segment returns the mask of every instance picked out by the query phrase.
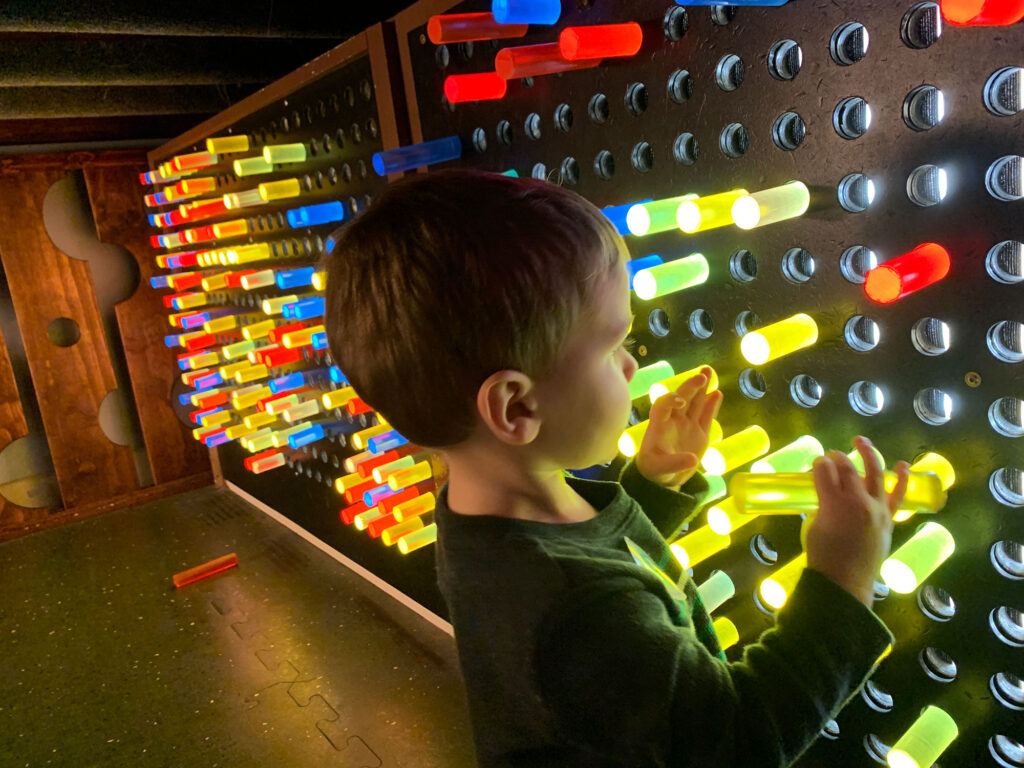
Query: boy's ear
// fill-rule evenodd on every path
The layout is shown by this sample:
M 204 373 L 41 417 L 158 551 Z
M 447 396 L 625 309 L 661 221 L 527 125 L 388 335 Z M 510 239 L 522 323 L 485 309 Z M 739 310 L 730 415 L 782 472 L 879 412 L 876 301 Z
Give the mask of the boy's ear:
M 477 396 L 477 409 L 485 426 L 498 440 L 511 445 L 524 445 L 533 441 L 539 432 L 541 421 L 538 414 L 534 383 L 527 375 L 515 370 L 504 370 L 492 374 L 479 388 Z

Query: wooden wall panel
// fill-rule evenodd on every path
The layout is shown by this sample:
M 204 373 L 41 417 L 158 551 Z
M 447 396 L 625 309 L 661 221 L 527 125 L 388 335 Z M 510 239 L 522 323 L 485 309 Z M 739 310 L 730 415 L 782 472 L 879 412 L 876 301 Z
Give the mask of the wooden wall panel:
M 0 452 L 12 442 L 27 435 L 28 429 L 3 332 L 0 329 Z M 9 527 L 23 525 L 25 517 L 25 509 L 8 501 L 0 494 L 0 530 Z
M 176 417 L 171 404 L 172 388 L 179 373 L 174 351 L 165 345 L 163 336 L 174 331 L 167 322 L 168 311 L 163 305 L 159 293 L 151 288 L 150 279 L 156 272 L 142 197 L 143 190 L 138 181 L 138 174 L 147 170 L 144 154 L 139 153 L 137 161 L 130 164 L 89 163 L 84 166 L 84 175 L 100 241 L 120 245 L 131 252 L 139 266 L 140 280 L 135 294 L 116 305 L 115 310 L 145 444 L 155 483 L 160 484 L 201 473 L 210 473 L 209 452 Z
M 99 408 L 106 395 L 117 386 L 88 263 L 64 255 L 52 244 L 43 223 L 42 208 L 46 192 L 67 173 L 65 168 L 20 158 L 6 158 L 0 166 L 0 251 L 65 508 L 106 500 L 136 490 L 138 483 L 131 447 L 111 443 L 99 425 Z M 68 348 L 54 345 L 47 336 L 48 325 L 58 317 L 72 318 L 79 326 L 81 338 Z

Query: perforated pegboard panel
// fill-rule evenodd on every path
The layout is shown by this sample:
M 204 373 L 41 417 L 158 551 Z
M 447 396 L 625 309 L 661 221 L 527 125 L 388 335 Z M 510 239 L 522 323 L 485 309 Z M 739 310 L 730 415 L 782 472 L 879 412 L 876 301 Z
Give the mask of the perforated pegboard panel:
M 1021 715 L 995 698 L 990 682 L 996 673 L 1024 676 L 1021 644 L 1000 638 L 989 623 L 992 612 L 1005 606 L 1020 640 L 1021 582 L 998 572 L 990 558 L 993 545 L 1008 540 L 1018 562 L 1024 530 L 1020 477 L 1024 462 L 1019 403 L 1024 394 L 1021 330 L 1024 319 L 1024 284 L 995 280 L 989 251 L 1007 240 L 1004 265 L 1020 277 L 1024 203 L 997 201 L 986 188 L 986 172 L 999 157 L 1022 153 L 1022 116 L 995 116 L 982 101 L 987 80 L 1002 67 L 1024 65 L 1024 28 L 946 28 L 930 47 L 912 48 L 900 33 L 913 2 L 795 0 L 780 8 L 679 8 L 666 2 L 564 2 L 562 17 L 556 27 L 532 27 L 525 39 L 437 47 L 426 40 L 425 23 L 431 13 L 489 11 L 489 2 L 423 2 L 396 18 L 415 141 L 459 135 L 464 148 L 463 159 L 444 164 L 539 176 L 570 186 L 599 206 L 692 193 L 705 195 L 741 187 L 755 192 L 798 178 L 811 188 L 811 209 L 801 218 L 745 232 L 733 226 L 687 237 L 678 231 L 628 241 L 633 258 L 658 253 L 667 260 L 701 251 L 712 265 L 707 284 L 647 302 L 633 298 L 641 366 L 665 358 L 679 371 L 710 362 L 721 376 L 725 401 L 719 418 L 727 435 L 756 423 L 768 430 L 774 450 L 805 434 L 816 435 L 827 448 L 849 449 L 854 434 L 869 435 L 891 464 L 934 450 L 951 460 L 958 478 L 938 519 L 956 538 L 956 553 L 912 596 L 882 596 L 875 609 L 897 637 L 896 649 L 871 680 L 893 700 L 873 707 L 860 695 L 838 717 L 838 738 L 821 738 L 800 765 L 871 766 L 929 703 L 945 708 L 959 724 L 960 736 L 941 758 L 941 766 L 996 766 L 989 739 L 998 734 L 1024 741 Z M 631 59 L 607 60 L 598 68 L 511 82 L 503 100 L 449 105 L 441 99 L 446 75 L 490 71 L 498 48 L 554 41 L 563 26 L 639 21 L 646 34 L 641 52 Z M 772 622 L 752 599 L 758 583 L 774 569 L 753 556 L 751 539 L 766 537 L 783 565 L 799 553 L 798 519 L 775 517 L 754 522 L 736 533 L 731 548 L 695 568 L 698 583 L 716 569 L 726 570 L 737 585 L 737 596 L 717 612 L 732 619 L 747 642 Z M 859 245 L 885 262 L 928 241 L 948 248 L 953 268 L 943 281 L 889 306 L 875 305 L 841 267 L 843 253 Z M 803 311 L 816 318 L 821 335 L 816 346 L 745 373 L 736 324 L 745 311 L 757 315 L 749 330 Z M 931 130 L 914 131 L 903 118 L 904 101 L 913 89 L 929 84 L 942 91 L 945 118 Z M 927 208 L 911 202 L 906 183 L 914 170 L 929 163 L 945 170 L 949 189 L 943 201 Z M 832 32 L 849 21 L 862 23 L 870 36 L 866 56 L 852 65 L 838 65 L 829 52 Z M 866 100 L 874 120 L 861 138 L 842 138 L 833 123 L 835 107 L 849 96 Z M 875 200 L 863 213 L 848 212 L 839 202 L 840 181 L 853 172 L 863 174 L 875 184 Z M 773 44 L 793 39 L 802 50 L 802 68 L 792 81 L 775 79 L 766 64 Z M 807 128 L 795 151 L 776 146 L 772 126 L 784 112 L 796 112 Z M 846 324 L 858 314 L 877 322 L 880 340 L 869 352 L 853 349 Z M 926 673 L 920 657 L 926 648 L 940 649 L 956 662 L 955 680 L 940 683 Z M 885 400 L 878 416 L 856 411 L 850 388 L 864 380 L 879 386 Z M 738 88 L 727 92 L 715 81 L 719 62 L 731 53 L 742 60 L 746 74 Z M 949 350 L 932 356 L 918 350 L 942 342 L 942 332 L 911 338 L 916 322 L 932 317 L 949 327 Z M 783 274 L 784 255 L 801 248 L 813 259 L 813 275 L 799 283 Z M 745 127 L 750 144 L 740 157 L 728 157 L 720 145 L 722 131 L 733 122 Z M 700 151 L 692 165 L 679 161 L 673 151 L 683 133 L 691 133 Z M 943 598 L 943 589 L 955 603 L 955 615 L 944 621 L 921 597 Z M 676 102 L 669 93 L 681 69 L 689 73 L 693 94 Z M 685 14 L 687 30 L 677 42 L 666 37 L 668 14 Z M 756 277 L 745 282 L 737 264 L 744 249 L 756 262 Z M 917 517 L 896 527 L 894 550 L 921 524 Z M 646 91 L 646 107 L 630 111 L 630 88 L 640 82 Z M 607 98 L 607 119 L 599 124 L 589 114 L 597 94 Z M 612 154 L 615 170 L 604 179 L 597 168 L 602 151 Z M 1004 765 L 1023 765 L 1021 754 L 1002 743 Z M 744 395 L 739 381 L 757 385 L 763 377 L 763 397 Z M 996 430 L 990 410 L 1002 398 L 1003 432 Z M 689 318 L 702 309 L 700 336 L 713 324 L 707 339 L 694 334 Z M 821 387 L 818 405 L 797 404 L 817 391 L 809 377 Z M 806 263 L 796 259 L 789 276 L 797 277 Z M 927 28 L 911 25 L 909 35 L 927 34 Z M 638 400 L 635 417 L 647 417 Z
M 250 137 L 250 151 L 234 155 L 196 175 L 217 177 L 217 192 L 212 197 L 253 189 L 262 182 L 299 178 L 301 196 L 259 206 L 241 214 L 250 222 L 250 235 L 200 244 L 204 248 L 220 248 L 256 242 L 270 242 L 274 259 L 242 265 L 246 268 L 283 270 L 315 265 L 338 222 L 294 229 L 287 224 L 286 210 L 336 200 L 346 207 L 346 220 L 365 208 L 389 183 L 371 170 L 372 154 L 408 142 L 408 124 L 396 76 L 398 64 L 392 37 L 385 25 L 376 25 L 154 152 L 149 159 L 154 166 L 172 156 L 205 150 L 205 138 L 244 134 Z M 334 488 L 334 479 L 346 473 L 341 463 L 355 452 L 346 439 L 351 433 L 376 423 L 372 413 L 351 416 L 339 408 L 316 418 L 348 422 L 340 432 L 294 451 L 286 449 L 287 465 L 258 475 L 247 470 L 242 462 L 252 454 L 233 440 L 217 448 L 224 477 L 439 615 L 444 615 L 443 603 L 435 584 L 432 547 L 416 551 L 403 558 L 367 535 L 339 522 L 339 509 L 348 505 Z M 265 145 L 301 143 L 307 147 L 306 162 L 277 164 L 272 173 L 238 178 L 230 163 L 242 156 L 260 156 Z M 318 295 L 311 286 L 297 291 L 269 287 L 250 291 L 216 291 L 210 306 L 243 307 L 258 313 L 263 300 L 294 292 L 303 297 Z M 326 350 L 305 349 L 299 369 L 322 369 L 331 362 Z M 324 376 L 315 382 L 316 395 L 338 388 Z M 197 224 L 205 224 L 239 218 L 237 210 Z M 271 369 L 269 379 L 285 374 L 288 368 Z M 193 406 L 180 406 L 182 418 L 188 419 Z

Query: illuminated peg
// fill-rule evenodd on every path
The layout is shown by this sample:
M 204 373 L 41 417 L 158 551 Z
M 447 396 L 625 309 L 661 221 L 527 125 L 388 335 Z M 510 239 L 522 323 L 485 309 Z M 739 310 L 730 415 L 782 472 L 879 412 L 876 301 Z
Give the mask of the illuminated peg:
M 561 0 L 492 0 L 492 12 L 496 21 L 502 24 L 539 24 L 552 25 L 558 21 L 561 11 Z
M 255 272 L 242 276 L 241 281 L 241 285 L 245 290 L 249 290 L 270 285 L 275 285 L 275 270 L 270 269 Z
M 273 171 L 273 165 L 265 160 L 262 156 L 238 159 L 233 161 L 233 170 L 237 176 L 242 177 L 269 173 Z
M 718 475 L 702 474 L 708 485 L 708 490 L 704 496 L 703 501 L 707 505 L 726 496 L 726 484 L 724 478 Z
M 956 475 L 952 464 L 943 456 L 937 453 L 931 452 L 924 454 L 920 459 L 910 466 L 910 470 L 914 472 L 932 472 L 938 476 L 942 484 L 943 490 L 947 490 L 955 484 L 956 480 Z
M 809 435 L 804 435 L 791 443 L 761 459 L 754 462 L 751 466 L 752 473 L 803 472 L 810 471 L 816 458 L 824 455 L 824 448 L 818 439 Z
M 743 229 L 750 229 L 797 217 L 806 212 L 810 201 L 809 190 L 803 182 L 791 181 L 784 185 L 743 196 L 736 200 L 732 207 L 732 217 L 735 224 Z
M 940 708 L 928 705 L 921 713 L 912 725 L 900 738 L 889 752 L 886 759 L 890 768 L 929 768 L 958 736 L 958 727 L 950 715 Z
M 948 274 L 951 262 L 948 250 L 935 243 L 924 243 L 907 253 L 886 262 L 868 271 L 864 285 L 865 292 L 870 299 L 880 304 L 889 304 L 939 281 Z
M 427 35 L 433 45 L 450 44 L 460 42 L 523 37 L 528 31 L 528 24 L 503 24 L 498 22 L 492 13 L 468 13 L 462 14 L 433 15 L 429 18 L 427 24 Z
M 643 39 L 642 27 L 634 22 L 617 24 L 567 27 L 559 33 L 559 47 L 564 58 L 571 60 L 629 56 L 635 55 L 640 49 Z
M 292 348 L 311 345 L 312 336 L 325 330 L 323 324 L 310 327 L 284 334 L 281 340 L 284 348 Z
M 353 387 L 345 387 L 345 388 L 325 393 L 322 396 L 322 401 L 325 409 L 331 409 L 344 407 L 348 402 L 357 396 Z
M 674 392 L 685 381 L 701 373 L 704 366 L 698 366 L 651 385 L 648 393 L 652 404 L 658 399 L 669 392 Z M 719 378 L 717 373 L 712 367 L 710 379 L 704 390 L 709 393 L 716 391 L 719 386 Z
M 249 233 L 249 226 L 247 221 L 243 219 L 237 219 L 212 225 L 214 238 L 228 238 L 241 236 Z
M 729 496 L 723 499 L 707 510 L 707 524 L 714 532 L 720 535 L 727 535 L 757 518 L 757 515 L 745 514 L 738 511 L 733 497 Z
M 374 481 L 379 484 L 386 483 L 388 477 L 396 471 L 413 466 L 415 461 L 411 455 L 402 457 L 396 460 L 377 466 L 372 469 L 372 476 Z
M 861 475 L 864 475 L 866 472 L 862 456 L 858 450 L 855 449 L 848 453 L 847 456 Z M 870 450 L 877 457 L 880 466 L 884 468 L 887 465 L 884 456 L 876 446 L 871 445 Z
M 800 577 L 807 563 L 806 553 L 801 554 L 780 568 L 767 578 L 762 581 L 758 589 L 758 593 L 761 600 L 766 606 L 774 610 L 779 610 L 785 603 Z
M 407 554 L 411 552 L 435 542 L 437 534 L 436 523 L 432 523 L 419 530 L 404 536 L 398 541 L 398 548 L 402 554 Z
M 285 305 L 297 302 L 300 298 L 296 295 L 292 294 L 264 300 L 261 306 L 264 313 L 268 315 L 279 315 L 283 313 L 283 309 Z
M 629 390 L 630 398 L 634 400 L 648 393 L 651 387 L 658 382 L 674 377 L 674 368 L 666 361 L 662 360 L 638 369 L 629 383 Z
M 277 181 L 261 183 L 258 187 L 259 193 L 262 199 L 269 202 L 282 199 L 286 199 L 298 196 L 301 192 L 301 186 L 298 178 L 290 178 Z
M 451 104 L 466 102 L 501 99 L 507 94 L 507 80 L 495 71 L 478 73 L 455 75 L 450 75 L 446 77 L 443 88 L 444 94 Z
M 307 152 L 305 143 L 292 143 L 280 145 L 268 145 L 263 148 L 263 159 L 267 162 L 272 164 L 277 163 L 283 163 L 304 162 L 307 158 Z
M 366 442 L 371 438 L 391 430 L 390 426 L 385 424 L 380 424 L 375 426 L 364 429 L 354 433 L 351 437 L 350 441 L 352 446 L 359 450 L 366 448 Z
M 392 512 L 397 520 L 402 520 L 422 515 L 435 509 L 436 505 L 436 499 L 433 493 L 428 492 L 408 501 L 395 505 Z
M 955 549 L 955 543 L 953 537 L 945 527 L 933 522 L 927 522 L 913 536 L 883 562 L 881 568 L 882 579 L 889 588 L 901 594 L 910 594 L 947 559 L 952 555 Z
M 677 228 L 676 211 L 682 202 L 696 199 L 695 193 L 658 200 L 653 200 L 632 205 L 626 212 L 626 225 L 629 232 L 636 236 L 643 236 L 667 231 Z
M 240 209 L 257 205 L 261 205 L 265 202 L 261 196 L 258 188 L 254 189 L 244 190 L 240 192 L 229 193 L 222 196 L 222 201 L 226 209 Z
M 702 584 L 698 587 L 698 591 L 707 611 L 711 613 L 735 595 L 735 587 L 733 581 L 725 571 L 717 571 Z
M 265 320 L 242 327 L 243 336 L 248 339 L 258 339 L 266 337 L 268 333 L 276 327 L 276 323 L 272 320 Z
M 747 514 L 794 514 L 815 513 L 818 507 L 818 499 L 812 472 L 767 474 L 739 473 L 731 479 L 729 487 L 738 511 Z M 946 494 L 938 477 L 931 473 L 910 472 L 908 479 L 908 487 L 901 507 L 915 511 L 933 513 L 942 509 L 946 502 Z M 885 472 L 885 484 L 888 489 L 894 487 L 898 477 L 892 472 Z
M 766 431 L 758 425 L 753 425 L 708 447 L 701 461 L 705 472 L 716 475 L 722 475 L 767 453 L 770 448 L 770 440 Z
M 369 525 L 375 520 L 384 516 L 384 512 L 379 507 L 375 506 L 370 508 L 366 511 L 356 515 L 353 521 L 355 526 L 359 530 L 366 530 Z
M 387 546 L 391 546 L 403 537 L 417 530 L 422 529 L 424 525 L 420 517 L 412 517 L 385 529 L 381 533 L 381 540 Z
M 219 154 L 242 152 L 249 150 L 249 137 L 244 134 L 236 136 L 215 137 L 206 139 L 206 147 L 208 152 Z
M 800 313 L 760 329 L 746 333 L 741 340 L 741 352 L 746 360 L 752 365 L 761 365 L 812 345 L 818 340 L 818 329 L 815 320 L 805 313 Z
M 724 650 L 736 644 L 739 640 L 739 633 L 734 623 L 729 619 L 725 617 L 717 618 L 713 623 L 712 627 L 717 637 L 721 649 Z
M 570 61 L 563 58 L 557 43 L 545 43 L 535 45 L 504 48 L 495 55 L 495 72 L 505 80 L 527 77 L 541 76 L 559 72 L 596 67 L 601 63 L 602 59 L 589 59 Z
M 649 300 L 705 283 L 709 275 L 709 265 L 703 254 L 696 253 L 689 256 L 657 266 L 639 271 L 634 278 L 634 291 L 641 300 Z
M 462 147 L 458 135 L 443 138 L 374 153 L 372 157 L 373 168 L 378 175 L 383 176 L 423 166 L 431 165 L 460 157 L 462 153 Z
M 679 203 L 675 215 L 675 222 L 679 229 L 686 233 L 691 234 L 733 224 L 732 208 L 734 203 L 741 197 L 749 194 L 746 189 L 737 189 L 731 191 L 703 197 L 696 197 Z
M 432 477 L 432 469 L 429 461 L 422 461 L 411 467 L 400 471 L 391 475 L 388 479 L 387 484 L 393 490 L 399 490 L 423 481 Z
M 688 569 L 727 548 L 731 543 L 730 536 L 717 534 L 707 526 L 703 526 L 692 533 L 686 535 L 670 545 L 670 549 L 682 567 Z
M 1005 26 L 1017 23 L 1024 17 L 1024 0 L 941 0 L 940 6 L 943 18 L 953 25 L 972 26 Z
M 636 455 L 642 442 L 644 435 L 649 427 L 650 423 L 649 419 L 631 426 L 625 430 L 618 440 L 618 451 L 628 458 Z
M 299 403 L 282 411 L 282 415 L 287 422 L 292 423 L 315 415 L 321 412 L 321 407 L 318 400 L 313 399 Z

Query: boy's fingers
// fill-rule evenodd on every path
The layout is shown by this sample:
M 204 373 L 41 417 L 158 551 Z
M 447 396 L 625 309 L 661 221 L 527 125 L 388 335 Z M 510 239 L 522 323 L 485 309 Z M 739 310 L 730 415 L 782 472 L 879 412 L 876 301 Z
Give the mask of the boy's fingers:
M 698 374 L 681 383 L 675 393 L 683 397 L 688 401 L 697 392 L 706 386 L 708 379 L 702 374 Z
M 862 458 L 865 470 L 865 481 L 867 492 L 874 498 L 879 498 L 884 491 L 884 472 L 870 441 L 863 436 L 859 436 L 852 442 Z
M 903 503 L 908 485 L 909 479 L 909 464 L 904 461 L 900 461 L 895 468 L 898 479 L 897 483 L 893 490 L 889 495 L 888 503 L 890 511 L 894 514 L 898 511 Z
M 860 479 L 855 467 L 848 457 L 840 451 L 831 451 L 832 457 L 837 472 L 839 487 L 846 492 L 852 492 L 860 481 Z
M 834 463 L 827 457 L 819 457 L 813 462 L 812 471 L 816 487 L 819 497 L 819 504 L 823 497 L 833 492 L 838 486 L 838 477 Z
M 711 423 L 717 414 L 723 398 L 721 392 L 716 391 L 708 397 L 701 412 L 698 422 L 699 427 L 705 434 L 709 432 Z
M 699 389 L 687 403 L 686 414 L 687 418 L 698 418 L 703 411 L 708 395 L 703 389 Z

